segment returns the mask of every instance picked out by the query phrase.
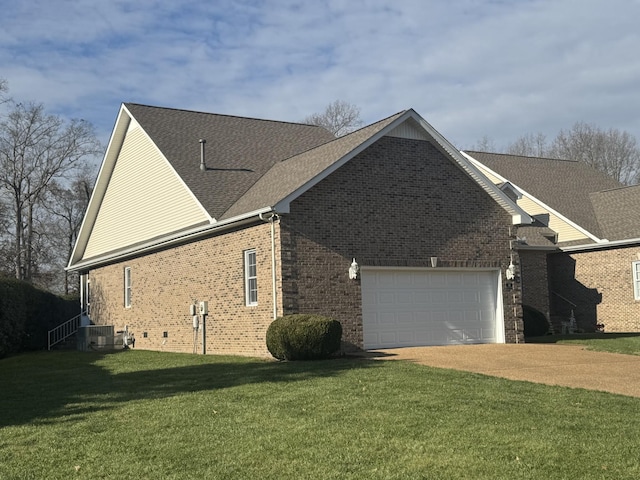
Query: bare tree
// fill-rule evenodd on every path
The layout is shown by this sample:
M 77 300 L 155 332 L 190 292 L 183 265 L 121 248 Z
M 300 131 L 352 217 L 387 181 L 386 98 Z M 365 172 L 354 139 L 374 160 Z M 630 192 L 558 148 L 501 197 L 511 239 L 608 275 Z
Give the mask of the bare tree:
M 93 190 L 96 173 L 94 168 L 89 164 L 85 164 L 75 172 L 67 187 L 57 182 L 52 182 L 45 208 L 49 212 L 51 220 L 50 225 L 50 247 L 55 254 L 56 270 L 63 273 L 61 285 L 64 294 L 70 294 L 72 290 L 71 284 L 75 285 L 78 282 L 72 282 L 72 275 L 63 269 L 71 255 L 78 236 L 81 224 Z
M 354 105 L 342 100 L 336 100 L 330 103 L 322 113 L 315 113 L 306 117 L 303 122 L 308 124 L 321 126 L 328 130 L 337 137 L 345 135 L 359 128 L 363 123 L 360 117 L 360 109 Z
M 0 104 L 2 104 L 10 100 L 8 98 L 6 95 L 8 91 L 8 85 L 7 81 L 1 78 L 0 79 Z
M 497 152 L 498 150 L 493 139 L 485 134 L 484 136 L 473 145 L 465 150 L 484 152 Z
M 576 122 L 570 130 L 561 130 L 553 140 L 548 141 L 546 136 L 541 133 L 524 135 L 507 146 L 505 153 L 516 155 L 546 157 L 581 161 L 598 170 L 625 184 L 630 184 L 640 182 L 640 149 L 635 137 L 627 132 L 614 129 L 605 130 L 592 124 L 588 124 L 584 122 Z
M 614 129 L 604 130 L 594 125 L 583 122 L 576 122 L 570 131 L 561 130 L 552 143 L 550 153 L 556 157 L 581 161 L 599 170 L 624 184 L 629 184 L 637 181 L 640 170 L 640 149 L 634 136 L 625 131 Z
M 519 138 L 515 141 L 509 144 L 506 149 L 506 153 L 523 156 L 545 157 L 549 156 L 550 151 L 550 147 L 547 142 L 545 135 L 541 133 L 533 134 L 530 133 Z
M 89 156 L 100 153 L 101 148 L 91 125 L 83 120 L 73 120 L 66 122 L 59 117 L 45 114 L 43 104 L 16 104 L 0 123 L 0 201 L 4 201 L 9 211 L 11 225 L 5 235 L 10 237 L 9 241 L 15 278 L 31 281 L 37 268 L 36 255 L 40 233 L 36 227 L 39 210 L 42 210 L 42 204 L 54 181 L 63 179 L 67 176 Z

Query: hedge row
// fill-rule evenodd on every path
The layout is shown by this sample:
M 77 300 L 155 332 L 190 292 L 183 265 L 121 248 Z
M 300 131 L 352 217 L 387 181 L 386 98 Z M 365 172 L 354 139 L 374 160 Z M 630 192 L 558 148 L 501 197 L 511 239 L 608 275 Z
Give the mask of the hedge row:
M 35 350 L 47 348 L 47 331 L 80 313 L 78 299 L 64 299 L 51 293 L 36 288 L 25 282 L 7 278 L 0 278 L 0 358 L 25 350 Z

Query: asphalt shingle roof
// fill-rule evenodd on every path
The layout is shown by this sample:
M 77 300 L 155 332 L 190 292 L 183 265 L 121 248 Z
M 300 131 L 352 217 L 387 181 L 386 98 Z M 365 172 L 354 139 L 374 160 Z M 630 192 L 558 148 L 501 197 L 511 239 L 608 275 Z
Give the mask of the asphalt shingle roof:
M 395 120 L 405 112 L 400 112 L 392 116 L 344 136 L 293 157 L 277 163 L 261 178 L 224 214 L 222 218 L 229 218 L 267 206 L 272 206 L 307 183 Z
M 620 195 L 591 195 L 596 193 L 623 187 L 618 181 L 578 161 L 563 160 L 469 151 L 468 154 L 515 185 L 521 188 L 583 228 L 600 238 L 621 239 L 618 234 L 622 234 L 622 229 L 611 225 L 617 225 L 618 220 L 612 221 L 613 217 L 623 216 L 627 214 L 630 208 L 640 208 L 640 197 L 637 193 L 624 198 Z M 640 223 L 625 232 L 630 234 L 633 229 L 640 230 Z M 610 228 L 618 228 L 616 235 L 612 235 Z
M 196 197 L 213 218 L 219 219 L 229 208 L 277 162 L 336 139 L 333 135 L 322 127 L 300 124 L 231 116 L 126 103 L 125 106 L 161 151 Z M 199 139 L 206 139 L 205 152 L 207 171 L 200 171 L 201 146 Z
M 605 237 L 610 241 L 640 238 L 640 185 L 635 185 L 604 191 L 591 193 L 590 195 L 596 215 L 598 219 Z

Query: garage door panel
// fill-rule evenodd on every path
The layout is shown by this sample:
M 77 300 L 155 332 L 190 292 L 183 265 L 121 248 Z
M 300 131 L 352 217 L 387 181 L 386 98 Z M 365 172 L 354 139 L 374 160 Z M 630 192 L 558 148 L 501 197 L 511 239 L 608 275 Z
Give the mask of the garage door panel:
M 409 290 L 405 290 L 397 293 L 395 298 L 397 303 L 404 303 L 415 302 L 415 298 L 416 296 L 413 291 Z
M 487 343 L 496 341 L 497 271 L 419 271 L 362 270 L 363 325 L 364 348 L 377 348 L 418 345 L 438 345 L 472 343 Z

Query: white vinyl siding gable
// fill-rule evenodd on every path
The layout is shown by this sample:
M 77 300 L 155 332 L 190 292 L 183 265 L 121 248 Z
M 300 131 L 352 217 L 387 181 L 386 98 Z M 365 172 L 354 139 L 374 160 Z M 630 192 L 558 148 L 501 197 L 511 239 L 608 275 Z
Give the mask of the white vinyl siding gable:
M 209 217 L 166 160 L 140 127 L 133 122 L 125 138 L 94 224 L 83 258 L 89 258 L 209 221 Z M 198 168 L 198 158 L 194 162 L 194 168 Z
M 256 250 L 248 250 L 244 252 L 244 267 L 245 289 L 245 304 L 248 306 L 256 306 L 258 303 L 258 299 L 257 295 L 258 291 L 257 278 Z
M 634 296 L 635 300 L 640 300 L 640 261 L 632 262 L 633 287 L 634 285 Z
M 529 198 L 529 197 L 525 195 L 517 201 L 518 206 L 527 212 L 531 216 L 542 215 L 549 214 L 549 223 L 548 227 L 558 233 L 558 242 L 564 242 L 588 239 L 589 237 L 553 213 L 544 208 Z
M 558 233 L 558 242 L 563 242 L 588 239 L 589 237 L 584 233 L 553 213 L 549 211 L 532 199 L 529 195 L 523 194 L 522 198 L 518 199 L 516 203 L 521 208 L 529 215 L 532 216 L 549 214 L 549 223 L 548 227 Z M 474 165 L 492 182 L 497 185 L 502 184 L 505 180 L 494 174 L 482 164 L 474 161 Z
M 428 141 L 429 138 L 425 131 L 418 125 L 414 122 L 410 121 L 406 121 L 399 125 L 386 135 L 389 136 L 394 137 L 417 140 L 424 140 Z

